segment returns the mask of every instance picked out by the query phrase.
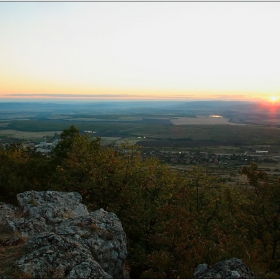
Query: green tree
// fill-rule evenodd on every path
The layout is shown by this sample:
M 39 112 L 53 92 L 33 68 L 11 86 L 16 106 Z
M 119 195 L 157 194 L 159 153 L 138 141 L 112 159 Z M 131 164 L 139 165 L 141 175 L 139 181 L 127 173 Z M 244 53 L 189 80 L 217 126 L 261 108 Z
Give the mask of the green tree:
M 11 145 L 6 149 L 0 148 L 0 196 L 2 201 L 15 203 L 16 199 L 16 195 L 21 192 L 29 190 L 41 190 L 45 189 L 49 186 L 51 174 L 50 165 L 50 160 L 45 156 L 30 149 L 26 149 L 21 145 Z
M 53 151 L 56 158 L 57 159 L 61 159 L 67 157 L 67 151 L 68 153 L 71 149 L 71 147 L 76 137 L 80 137 L 81 135 L 79 130 L 73 125 L 71 125 L 69 129 L 67 129 L 63 130 L 60 136 L 62 141 L 57 144 Z
M 161 164 L 158 159 L 154 158 L 143 159 L 139 147 L 133 145 L 125 144 L 117 150 L 111 147 L 106 147 L 102 146 L 99 138 L 93 140 L 90 136 L 73 133 L 68 137 L 62 138 L 59 149 L 55 150 L 57 184 L 55 189 L 67 191 L 77 191 L 81 193 L 85 202 L 93 210 L 100 208 L 116 213 L 121 220 L 129 240 L 130 256 L 129 262 L 136 278 L 140 276 L 145 260 L 147 254 L 151 252 L 152 247 L 149 241 L 154 232 L 157 222 L 157 218 L 158 210 L 164 203 L 168 199 L 175 175 L 168 167 Z M 66 131 L 63 135 L 70 135 Z
M 249 167 L 244 167 L 242 170 L 242 174 L 246 175 L 248 179 L 249 185 L 238 189 L 240 199 L 236 203 L 236 217 L 241 231 L 244 237 L 245 236 L 250 247 L 248 253 L 257 272 L 261 268 L 267 271 L 263 274 L 260 275 L 263 277 L 279 277 L 280 273 L 280 264 L 279 260 L 280 254 L 279 248 L 280 236 L 280 182 L 279 178 L 274 179 L 269 177 L 266 172 L 258 170 L 258 166 L 256 163 L 252 163 Z

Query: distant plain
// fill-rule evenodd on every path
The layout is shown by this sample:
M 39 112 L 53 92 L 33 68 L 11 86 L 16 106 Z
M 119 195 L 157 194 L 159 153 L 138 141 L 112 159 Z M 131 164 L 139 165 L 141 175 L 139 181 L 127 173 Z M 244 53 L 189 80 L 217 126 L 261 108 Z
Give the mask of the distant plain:
M 29 140 L 38 141 L 59 135 L 62 130 L 74 125 L 83 133 L 90 130 L 93 137 L 101 137 L 104 144 L 117 144 L 128 141 L 148 147 L 150 142 L 152 147 L 168 147 L 221 146 L 258 145 L 280 145 L 280 139 L 280 116 L 277 112 L 277 108 L 264 107 L 259 104 L 244 102 L 232 102 L 218 101 L 202 102 L 180 102 L 176 103 L 160 102 L 101 102 L 81 104 L 29 103 L 0 103 L 0 134 L 1 142 L 10 141 L 24 141 Z

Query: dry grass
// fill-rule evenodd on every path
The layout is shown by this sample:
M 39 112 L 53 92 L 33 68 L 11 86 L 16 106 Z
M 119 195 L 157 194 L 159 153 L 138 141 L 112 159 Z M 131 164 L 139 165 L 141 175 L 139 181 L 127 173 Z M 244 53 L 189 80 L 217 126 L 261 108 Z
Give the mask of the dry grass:
M 0 224 L 0 275 L 4 274 L 4 278 L 6 276 L 10 278 L 31 278 L 19 271 L 14 265 L 15 261 L 19 259 L 24 253 L 23 245 L 28 239 L 28 237 L 23 237 L 20 233 L 7 230 L 3 224 Z M 16 237 L 12 243 L 9 241 L 14 237 Z
M 73 217 L 73 212 L 68 211 L 65 216 L 68 220 L 69 219 Z
M 11 232 L 6 232 L 5 229 L 2 228 L 0 232 L 0 246 L 1 244 L 3 246 L 8 245 L 8 241 L 15 235 Z
M 4 274 L 5 275 L 11 278 L 31 278 L 26 276 L 28 275 L 23 275 L 14 265 L 15 261 L 19 259 L 23 254 L 24 253 L 23 246 L 25 242 L 21 240 L 18 240 L 20 241 L 15 243 L 17 244 L 11 245 L 4 245 L 0 244 L 0 275 Z
M 99 230 L 99 228 L 97 224 L 92 224 L 90 227 L 90 229 L 94 232 L 100 231 Z

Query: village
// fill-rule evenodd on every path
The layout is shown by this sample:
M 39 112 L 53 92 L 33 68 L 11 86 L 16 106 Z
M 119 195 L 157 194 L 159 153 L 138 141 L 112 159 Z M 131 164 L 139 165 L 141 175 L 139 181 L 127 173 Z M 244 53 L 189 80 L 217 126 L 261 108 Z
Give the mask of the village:
M 200 165 L 206 167 L 237 167 L 245 165 L 249 165 L 252 161 L 262 165 L 266 164 L 269 166 L 273 166 L 277 167 L 280 157 L 280 155 L 274 152 L 264 151 L 257 150 L 253 152 L 236 153 L 232 154 L 228 153 L 221 153 L 189 151 L 168 151 L 161 150 L 157 151 L 147 151 L 144 153 L 144 157 L 148 157 L 152 156 L 156 157 L 165 162 L 171 165 L 187 165 L 185 166 L 194 165 Z
M 167 147 L 163 148 L 149 147 L 142 147 L 142 155 L 143 159 L 150 157 L 155 157 L 174 168 L 179 167 L 187 168 L 193 166 L 199 166 L 207 168 L 238 169 L 243 166 L 249 165 L 253 162 L 256 162 L 262 170 L 276 172 L 280 171 L 280 154 L 278 150 L 278 146 L 264 145 L 263 147 L 259 145 L 255 146 L 246 146 L 237 148 L 235 147 L 189 147 L 175 148 Z M 61 140 L 57 134 L 53 137 L 44 137 L 42 141 L 38 142 L 34 141 L 23 141 L 21 145 L 25 148 L 33 149 L 40 153 L 47 155 L 51 153 L 52 151 Z M 14 142 L 7 142 L 2 140 L 1 146 L 6 148 Z M 113 145 L 117 150 L 119 145 Z M 85 131 L 82 133 L 87 133 L 90 131 Z M 259 148 L 266 148 L 264 149 L 257 149 Z
M 22 143 L 23 148 L 30 149 L 34 149 L 38 152 L 42 153 L 43 154 L 49 154 L 56 146 L 61 140 L 62 139 L 56 139 L 52 142 L 47 142 L 43 141 L 38 144 L 34 143 L 36 142 L 31 142 L 27 141 Z M 1 143 L 0 145 L 5 149 L 11 145 L 11 143 Z

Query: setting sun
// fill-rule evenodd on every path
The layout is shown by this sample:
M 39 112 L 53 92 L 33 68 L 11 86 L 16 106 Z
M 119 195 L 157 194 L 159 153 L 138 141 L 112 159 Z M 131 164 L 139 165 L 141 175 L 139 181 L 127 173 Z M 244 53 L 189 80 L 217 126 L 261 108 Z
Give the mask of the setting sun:
M 275 96 L 271 96 L 270 99 L 271 102 L 276 102 L 278 98 Z

